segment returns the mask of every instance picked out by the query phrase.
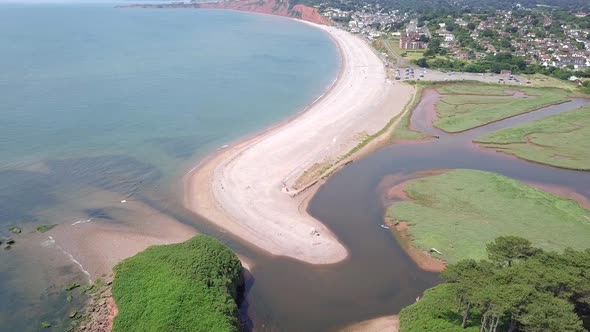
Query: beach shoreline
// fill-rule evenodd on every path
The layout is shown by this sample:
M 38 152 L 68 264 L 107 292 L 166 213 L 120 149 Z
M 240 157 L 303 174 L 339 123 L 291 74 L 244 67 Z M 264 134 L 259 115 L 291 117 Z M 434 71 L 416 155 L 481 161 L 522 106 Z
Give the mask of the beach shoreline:
M 184 176 L 184 207 L 248 242 L 274 255 L 286 256 L 314 264 L 327 264 L 339 262 L 347 257 L 347 250 L 330 230 L 306 212 L 307 203 L 319 186 L 318 179 L 306 186 L 304 191 L 296 191 L 296 182 L 305 171 L 321 163 L 331 165 L 340 162 L 339 158 L 348 153 L 368 136 L 378 133 L 389 121 L 400 113 L 413 95 L 413 87 L 389 81 L 383 63 L 368 45 L 359 38 L 336 28 L 300 21 L 328 33 L 339 49 L 341 64 L 338 77 L 325 93 L 308 106 L 289 119 L 233 145 L 225 146 L 203 160 Z

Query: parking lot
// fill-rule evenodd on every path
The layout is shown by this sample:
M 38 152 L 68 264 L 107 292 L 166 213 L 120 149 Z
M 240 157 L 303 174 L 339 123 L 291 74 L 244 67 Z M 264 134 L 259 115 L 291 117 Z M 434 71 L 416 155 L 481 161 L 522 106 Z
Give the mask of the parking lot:
M 394 69 L 394 76 L 396 81 L 418 80 L 433 81 L 449 81 L 472 80 L 490 83 L 495 83 L 517 85 L 523 85 L 530 84 L 527 79 L 517 75 L 503 75 L 491 73 L 477 73 L 455 72 L 442 72 L 428 69 L 415 67 L 407 67 Z

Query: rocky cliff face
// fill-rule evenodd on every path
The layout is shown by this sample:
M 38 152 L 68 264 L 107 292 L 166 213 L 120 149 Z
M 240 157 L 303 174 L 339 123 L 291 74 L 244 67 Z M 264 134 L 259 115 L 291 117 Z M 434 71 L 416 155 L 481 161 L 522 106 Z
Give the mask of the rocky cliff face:
M 121 7 L 134 8 L 191 8 L 220 9 L 235 10 L 249 12 L 268 14 L 280 16 L 296 18 L 314 23 L 326 25 L 330 25 L 330 21 L 319 13 L 316 8 L 309 7 L 301 4 L 296 5 L 289 9 L 289 2 L 286 0 L 237 0 L 233 1 L 224 1 L 212 3 L 182 3 L 160 4 L 140 4 L 125 6 Z
M 307 21 L 319 24 L 330 25 L 329 20 L 318 13 L 317 9 L 300 4 L 294 6 L 289 11 L 289 2 L 285 0 L 239 0 L 235 1 L 224 1 L 216 3 L 199 4 L 199 8 L 226 9 L 252 12 L 270 14 L 281 16 L 297 18 Z

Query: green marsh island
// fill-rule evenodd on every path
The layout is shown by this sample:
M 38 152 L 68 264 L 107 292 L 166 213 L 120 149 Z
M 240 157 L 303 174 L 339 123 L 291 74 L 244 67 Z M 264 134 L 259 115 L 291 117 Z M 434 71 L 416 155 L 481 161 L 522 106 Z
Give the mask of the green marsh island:
M 590 105 L 579 109 L 548 117 L 531 123 L 502 130 L 476 138 L 475 141 L 485 147 L 490 148 L 531 161 L 558 167 L 581 170 L 590 170 Z
M 446 84 L 435 88 L 442 96 L 436 107 L 437 119 L 433 122 L 434 126 L 446 132 L 455 133 L 464 131 L 513 116 L 536 110 L 548 106 L 561 103 L 569 100 L 572 93 L 566 90 L 554 88 L 539 88 L 477 83 L 468 83 Z
M 569 247 L 576 249 L 590 248 L 590 211 L 582 207 L 574 201 L 538 189 L 521 182 L 498 174 L 476 170 L 456 169 L 442 174 L 430 176 L 413 181 L 404 188 L 411 201 L 396 202 L 387 211 L 387 216 L 395 222 L 404 221 L 410 226 L 407 231 L 413 245 L 426 251 L 436 247 L 443 255 L 433 254 L 449 263 L 454 263 L 463 259 L 482 259 L 486 257 L 485 247 L 481 243 L 487 243 L 502 235 L 524 235 L 535 245 L 543 249 L 561 251 Z

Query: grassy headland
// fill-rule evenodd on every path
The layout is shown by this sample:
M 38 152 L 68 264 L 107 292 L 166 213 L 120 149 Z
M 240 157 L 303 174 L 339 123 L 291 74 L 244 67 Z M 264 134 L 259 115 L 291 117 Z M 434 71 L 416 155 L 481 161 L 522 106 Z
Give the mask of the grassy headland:
M 575 202 L 537 189 L 515 180 L 494 173 L 472 170 L 453 170 L 443 174 L 426 177 L 412 182 L 405 188 L 405 192 L 414 201 L 394 203 L 387 211 L 387 216 L 394 221 L 405 221 L 409 223 L 408 234 L 414 246 L 425 251 L 434 247 L 442 253 L 442 258 L 450 264 L 466 258 L 481 259 L 485 257 L 484 244 L 501 235 L 523 235 L 535 245 L 541 248 L 560 251 L 568 247 L 576 249 L 590 248 L 590 211 L 581 207 Z
M 447 132 L 460 132 L 496 121 L 551 105 L 567 101 L 571 92 L 566 90 L 548 88 L 510 87 L 492 84 L 472 83 L 463 83 L 444 85 L 436 89 L 443 95 L 436 107 L 438 118 L 432 125 Z M 527 96 L 514 96 L 519 92 Z
M 234 253 L 214 238 L 201 235 L 179 244 L 154 246 L 117 264 L 114 269 L 115 277 L 112 290 L 119 312 L 114 321 L 113 331 L 237 331 L 239 326 L 237 305 L 238 289 L 242 283 L 241 263 Z
M 558 167 L 583 170 L 590 170 L 590 121 L 590 105 L 579 109 L 552 116 L 527 124 L 506 129 L 476 138 L 475 141 L 486 147 L 491 148 L 529 160 Z

